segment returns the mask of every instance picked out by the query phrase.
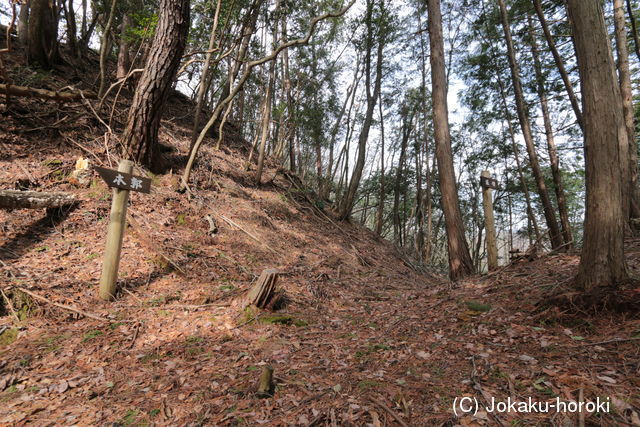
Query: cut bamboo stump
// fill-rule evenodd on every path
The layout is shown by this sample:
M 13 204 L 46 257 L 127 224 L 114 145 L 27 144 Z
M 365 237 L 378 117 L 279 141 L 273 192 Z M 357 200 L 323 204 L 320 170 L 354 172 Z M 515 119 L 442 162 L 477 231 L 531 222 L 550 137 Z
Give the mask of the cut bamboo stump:
M 261 398 L 267 398 L 273 396 L 275 389 L 275 385 L 273 379 L 273 368 L 266 364 L 263 368 L 259 381 L 258 388 L 256 395 Z
M 77 202 L 76 197 L 72 194 L 61 192 L 41 192 L 29 191 L 7 190 L 0 190 L 0 209 L 28 209 L 51 208 L 57 208 L 65 206 L 72 205 Z
M 259 308 L 266 308 L 275 292 L 275 287 L 278 279 L 279 271 L 275 269 L 267 269 L 262 272 L 257 282 L 247 295 L 244 306 L 248 306 L 253 305 Z

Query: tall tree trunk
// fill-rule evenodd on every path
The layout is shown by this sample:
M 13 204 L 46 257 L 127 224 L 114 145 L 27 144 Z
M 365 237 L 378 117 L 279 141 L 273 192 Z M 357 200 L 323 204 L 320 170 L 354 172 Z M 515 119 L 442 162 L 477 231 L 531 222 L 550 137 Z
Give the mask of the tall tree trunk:
M 23 47 L 28 47 L 28 36 L 29 16 L 29 12 L 30 2 L 31 1 L 27 0 L 22 2 L 21 1 L 17 27 L 18 39 L 20 43 Z
M 209 78 L 209 72 L 213 55 L 213 50 L 216 44 L 216 34 L 222 0 L 218 0 L 214 16 L 213 24 L 211 29 L 208 47 L 208 50 L 205 56 L 205 60 L 200 78 L 196 100 L 196 105 L 194 115 L 194 120 L 192 128 L 191 141 L 190 146 L 193 146 L 198 135 L 201 115 Z
M 128 31 L 132 24 L 132 20 L 128 13 L 125 13 L 122 18 L 117 62 L 116 79 L 119 80 L 125 78 L 127 75 L 131 66 L 130 53 L 130 44 Z
M 559 211 L 563 237 L 566 249 L 571 248 L 573 240 L 569 218 L 568 211 L 559 162 L 552 125 L 549 112 L 547 95 L 545 87 L 545 80 L 542 71 L 542 67 L 539 55 L 538 46 L 536 41 L 531 17 L 528 17 L 530 44 L 531 43 L 538 95 L 540 102 L 549 157 L 554 184 L 554 188 Z
M 77 44 L 77 29 L 75 13 L 73 2 L 73 0 L 62 1 L 62 2 L 65 15 L 65 19 L 67 23 L 67 45 L 72 56 L 79 57 L 79 52 Z
M 329 162 L 326 172 L 325 182 L 320 193 L 320 198 L 328 198 L 332 187 L 334 174 L 333 175 L 334 154 L 333 156 L 336 139 L 345 113 L 350 99 L 357 89 L 358 84 L 360 79 L 359 75 L 360 67 L 359 61 L 357 61 L 354 75 L 354 79 L 351 85 L 347 88 L 347 92 L 339 114 L 338 115 L 331 130 L 331 138 L 329 144 L 330 151 Z
M 189 28 L 189 0 L 161 0 L 159 10 L 159 18 L 154 38 L 147 59 L 146 65 L 136 89 L 122 141 L 124 148 L 124 156 L 142 163 L 155 172 L 162 171 L 163 167 L 158 144 L 158 132 L 164 104 L 167 99 L 181 59 L 185 46 Z
M 245 59 L 249 46 L 250 41 L 253 35 L 256 31 L 256 25 L 263 0 L 253 0 L 251 5 L 247 12 L 243 21 L 241 33 L 242 37 L 239 48 L 232 67 L 230 69 L 228 80 L 222 85 L 222 89 L 216 105 L 220 105 L 228 97 L 232 89 L 233 83 L 237 78 L 241 67 Z
M 533 228 L 537 242 L 542 238 L 532 206 L 532 202 L 519 156 L 515 135 L 515 131 L 513 127 L 506 98 L 506 89 L 498 72 L 496 72 L 497 79 L 499 86 L 501 99 L 504 110 L 506 120 L 508 127 L 509 136 L 512 144 L 512 149 L 518 172 L 519 178 L 525 198 L 528 219 L 528 223 L 532 225 L 527 228 Z
M 580 106 L 572 84 L 561 57 L 558 51 L 551 33 L 542 8 L 541 0 L 533 0 L 535 8 L 536 14 L 539 20 L 549 48 L 552 54 L 558 70 L 562 79 L 579 126 L 584 131 L 584 123 Z
M 402 114 L 402 130 L 401 143 L 399 161 L 396 171 L 396 175 L 394 189 L 393 220 L 394 230 L 394 241 L 398 246 L 402 246 L 406 243 L 403 241 L 402 228 L 403 230 L 400 214 L 400 198 L 401 184 L 403 184 L 404 178 L 404 171 L 406 159 L 406 151 L 408 142 L 412 128 L 413 115 L 408 110 L 408 108 L 402 108 L 405 110 Z
M 415 147 L 416 186 L 416 196 L 415 219 L 416 226 L 415 247 L 418 259 L 422 260 L 424 251 L 424 225 L 423 202 L 422 173 L 422 157 L 420 148 L 421 144 L 419 139 L 416 139 L 414 147 Z
M 384 211 L 385 195 L 385 162 L 384 158 L 385 150 L 384 118 L 382 104 L 382 96 L 380 92 L 378 106 L 379 106 L 380 124 L 381 147 L 380 168 L 380 177 L 378 205 L 376 214 L 375 233 L 380 236 L 382 232 Z
M 518 116 L 526 146 L 529 158 L 529 162 L 535 179 L 537 188 L 543 207 L 544 214 L 549 233 L 552 248 L 555 249 L 563 245 L 563 239 L 556 218 L 555 214 L 538 160 L 533 139 L 531 128 L 525 103 L 524 95 L 520 79 L 519 71 L 509 25 L 508 16 L 504 0 L 497 0 L 500 10 L 501 20 L 507 47 L 507 52 L 512 78 Z
M 58 48 L 57 41 L 58 17 L 56 5 L 54 1 L 44 0 L 30 0 L 30 6 L 28 30 L 28 52 L 27 56 L 29 64 L 36 64 L 45 69 L 49 69 L 58 61 Z
M 264 165 L 266 144 L 270 128 L 272 104 L 272 98 L 275 86 L 276 70 L 276 62 L 275 57 L 269 64 L 268 80 L 266 94 L 266 106 L 264 110 L 262 125 L 262 132 L 255 180 L 258 185 L 261 183 L 261 177 Z M 276 49 L 277 45 L 278 27 L 277 20 L 274 20 L 274 27 L 272 35 L 272 51 Z M 274 15 L 279 14 L 280 4 L 280 0 L 276 0 Z
M 629 62 L 624 6 L 622 0 L 613 0 L 616 47 L 618 59 L 617 64 L 619 76 L 619 81 L 625 125 L 627 130 L 629 162 L 629 188 L 625 193 L 627 194 L 628 206 L 626 214 L 630 219 L 636 219 L 640 218 L 640 196 L 638 186 L 638 172 L 637 165 L 638 159 L 635 135 L 633 97 L 631 83 L 631 76 Z
M 432 74 L 432 96 L 434 131 L 436 151 L 440 180 L 440 187 L 442 198 L 442 207 L 444 212 L 448 246 L 449 273 L 452 280 L 458 280 L 473 273 L 473 264 L 470 254 L 464 230 L 464 226 L 460 210 L 451 145 L 451 140 L 448 119 L 447 94 L 447 83 L 445 70 L 444 49 L 440 0 L 427 0 L 428 16 L 428 27 L 431 53 L 430 59 Z
M 634 14 L 633 13 L 632 5 L 630 0 L 626 0 L 627 10 L 628 16 L 629 14 L 629 19 L 631 24 L 632 36 L 634 40 L 634 47 L 636 55 L 640 61 L 640 42 L 638 38 L 637 26 Z
M 365 59 L 365 86 L 367 97 L 367 106 L 364 119 L 358 140 L 358 153 L 356 162 L 346 194 L 341 203 L 340 215 L 341 219 L 347 219 L 352 211 L 357 190 L 361 179 L 366 157 L 366 146 L 371 125 L 373 121 L 373 115 L 380 91 L 381 87 L 383 55 L 383 51 L 385 43 L 385 35 L 380 33 L 377 41 L 376 70 L 373 92 L 371 90 L 371 56 L 373 48 L 373 37 L 375 30 L 372 20 L 373 8 L 373 1 L 367 0 L 367 35 Z M 381 10 L 384 10 L 384 1 L 381 1 Z
M 109 53 L 111 45 L 110 40 L 111 29 L 113 25 L 117 3 L 117 0 L 111 0 L 111 6 L 107 22 L 106 22 L 101 40 L 100 53 L 100 83 L 98 93 L 99 97 L 103 95 L 106 88 L 107 80 L 107 57 Z
M 586 208 L 583 246 L 578 273 L 575 283 L 577 288 L 596 297 L 605 297 L 610 286 L 614 286 L 627 279 L 628 275 L 624 255 L 624 235 L 623 194 L 627 186 L 625 169 L 627 165 L 628 134 L 625 126 L 619 86 L 616 80 L 613 60 L 600 0 L 568 0 L 567 6 L 571 20 L 581 83 L 581 88 L 585 125 L 586 193 Z

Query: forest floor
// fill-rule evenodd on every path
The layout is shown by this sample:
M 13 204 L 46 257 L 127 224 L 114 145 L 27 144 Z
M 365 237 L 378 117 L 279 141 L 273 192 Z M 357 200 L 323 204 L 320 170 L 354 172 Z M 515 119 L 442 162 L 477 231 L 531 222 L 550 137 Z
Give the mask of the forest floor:
M 417 271 L 391 245 L 364 228 L 336 220 L 328 210 L 322 210 L 296 180 L 270 162 L 259 187 L 244 170 L 248 146 L 229 133 L 229 141 L 218 152 L 208 143 L 195 169 L 191 195 L 174 191 L 189 141 L 189 103 L 174 96 L 162 124 L 160 140 L 176 150 L 168 154 L 177 170 L 153 177 L 152 194 L 132 193 L 120 272 L 120 293 L 112 303 L 97 298 L 111 192 L 94 172 L 87 188 L 68 181 L 77 157 L 86 156 L 92 165 L 113 166 L 114 139 L 106 140 L 105 128 L 81 102 L 61 105 L 14 98 L 8 111 L 3 104 L 0 128 L 0 188 L 70 191 L 82 201 L 75 208 L 51 214 L 38 210 L 0 211 L 0 270 L 3 290 L 17 295 L 16 285 L 49 301 L 27 299 L 17 307 L 18 322 L 5 304 L 0 316 L 0 424 L 71 425 L 397 425 L 575 425 L 580 415 L 565 413 L 490 413 L 481 408 L 495 400 L 574 401 L 608 400 L 611 411 L 585 415 L 585 425 L 640 425 L 640 321 L 637 316 L 614 313 L 567 313 L 544 305 L 546 294 L 575 275 L 579 257 L 574 254 L 559 254 L 518 261 L 490 275 L 477 276 L 453 285 L 435 272 Z M 282 272 L 277 286 L 285 293 L 287 304 L 277 312 L 244 310 L 241 302 L 261 271 L 273 267 Z M 273 397 L 259 398 L 255 392 L 263 365 L 272 365 L 277 386 Z M 463 397 L 477 398 L 481 407 L 475 415 L 454 414 L 453 403 Z M 640 240 L 630 240 L 626 248 L 630 270 L 637 274 L 640 267 Z M 37 84 L 60 88 L 68 84 L 60 77 L 38 78 Z M 53 302 L 75 307 L 102 319 L 98 320 L 53 306 Z M 113 117 L 127 117 L 124 96 Z M 210 232 L 207 214 L 216 222 L 217 232 Z

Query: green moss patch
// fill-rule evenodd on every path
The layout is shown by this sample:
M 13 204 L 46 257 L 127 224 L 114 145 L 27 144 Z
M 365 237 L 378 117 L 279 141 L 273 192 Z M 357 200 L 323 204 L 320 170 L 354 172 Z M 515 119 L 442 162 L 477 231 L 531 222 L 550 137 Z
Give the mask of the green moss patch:
M 468 308 L 473 311 L 480 312 L 487 312 L 491 310 L 491 305 L 487 304 L 484 304 L 480 302 L 471 300 L 472 301 L 466 301 L 465 303 L 467 307 Z
M 6 330 L 1 334 L 0 335 L 0 347 L 8 346 L 17 340 L 18 330 L 17 328 L 11 328 Z

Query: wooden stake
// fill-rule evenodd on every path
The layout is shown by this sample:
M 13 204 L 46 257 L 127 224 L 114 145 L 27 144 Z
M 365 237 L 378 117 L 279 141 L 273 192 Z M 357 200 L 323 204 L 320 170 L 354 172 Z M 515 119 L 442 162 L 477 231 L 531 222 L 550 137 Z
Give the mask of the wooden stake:
M 126 213 L 129 194 L 128 190 L 114 188 L 112 204 L 107 234 L 103 266 L 100 282 L 99 297 L 104 300 L 109 300 L 113 299 L 115 295 L 119 264 L 124 233 L 126 225 Z M 129 160 L 121 160 L 118 166 L 118 171 L 124 173 L 131 174 L 133 169 L 134 163 Z
M 487 243 L 488 265 L 489 272 L 498 268 L 497 246 L 496 239 L 496 234 L 494 222 L 494 217 L 492 197 L 492 189 L 488 186 L 483 186 L 482 190 L 483 194 L 483 203 L 485 220 L 486 238 Z M 481 174 L 482 177 L 489 178 L 491 177 L 489 171 L 484 170 Z
M 261 398 L 267 398 L 273 396 L 275 386 L 273 380 L 273 369 L 270 365 L 265 365 L 261 373 L 259 381 L 258 388 L 256 395 Z

